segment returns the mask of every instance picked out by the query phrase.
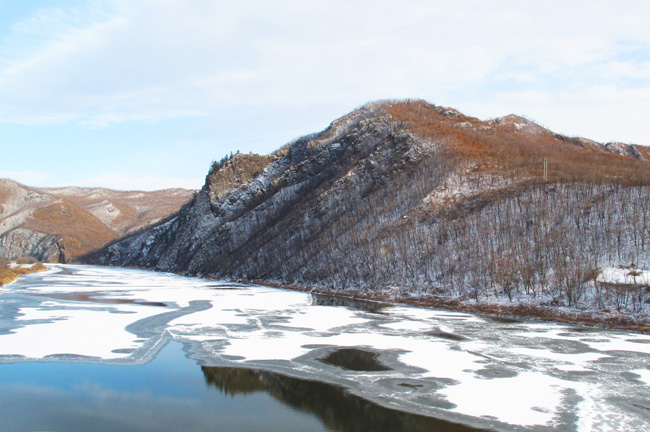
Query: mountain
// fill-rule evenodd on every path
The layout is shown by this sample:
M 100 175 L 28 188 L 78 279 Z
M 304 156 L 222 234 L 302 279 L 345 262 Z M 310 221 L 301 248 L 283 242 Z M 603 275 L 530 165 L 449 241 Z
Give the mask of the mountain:
M 7 179 L 0 179 L 0 256 L 15 258 L 22 256 L 32 256 L 40 260 L 52 262 L 64 262 L 100 248 L 111 241 L 155 223 L 178 211 L 180 207 L 191 199 L 193 191 L 181 189 L 173 189 L 151 192 L 131 191 L 127 192 L 96 188 L 31 188 Z
M 205 275 L 383 295 L 420 296 L 439 295 L 461 300 L 507 301 L 518 298 L 531 298 L 549 305 L 596 305 L 604 310 L 631 311 L 645 309 L 648 290 L 629 291 L 627 298 L 610 280 L 603 279 L 604 270 L 625 265 L 633 269 L 650 266 L 650 153 L 647 147 L 615 143 L 608 144 L 556 134 L 527 119 L 512 115 L 484 122 L 451 109 L 413 100 L 373 102 L 333 122 L 325 131 L 300 138 L 268 156 L 236 155 L 213 168 L 200 192 L 175 218 L 124 239 L 85 258 L 90 263 L 141 267 L 197 275 Z M 242 165 L 256 160 L 252 174 L 220 187 Z

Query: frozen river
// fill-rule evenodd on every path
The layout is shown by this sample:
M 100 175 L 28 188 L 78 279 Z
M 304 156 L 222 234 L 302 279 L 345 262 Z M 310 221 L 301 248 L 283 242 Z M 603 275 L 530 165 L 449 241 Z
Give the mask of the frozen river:
M 87 391 L 87 398 L 106 398 L 107 391 L 136 401 L 158 403 L 170 397 L 153 384 L 116 389 L 113 381 L 136 382 L 160 365 L 167 367 L 163 376 L 190 369 L 200 375 L 202 386 L 215 387 L 232 398 L 209 402 L 208 410 L 228 403 L 235 395 L 270 395 L 256 406 L 263 406 L 269 398 L 317 419 L 312 427 L 303 422 L 293 430 L 345 430 L 345 416 L 361 411 L 381 417 L 396 410 L 444 420 L 436 430 L 466 430 L 453 424 L 491 430 L 580 431 L 604 430 L 650 431 L 650 336 L 635 333 L 598 330 L 554 324 L 505 320 L 454 312 L 362 302 L 349 302 L 305 293 L 134 270 L 83 266 L 54 265 L 46 272 L 29 275 L 0 291 L 0 405 L 7 406 L 27 390 L 64 397 L 62 374 L 87 375 L 83 385 L 106 391 Z M 431 430 L 432 425 L 418 416 L 397 420 L 408 430 Z M 0 407 L 0 422 L 18 422 L 19 411 L 4 412 Z M 263 415 L 263 408 L 248 408 L 247 416 Z M 340 408 L 322 408 L 326 397 Z M 121 430 L 149 430 L 124 423 Z

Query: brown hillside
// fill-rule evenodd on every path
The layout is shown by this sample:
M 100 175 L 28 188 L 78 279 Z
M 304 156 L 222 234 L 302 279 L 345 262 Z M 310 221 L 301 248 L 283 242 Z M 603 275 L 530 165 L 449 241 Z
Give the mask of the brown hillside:
M 118 236 L 115 232 L 106 227 L 99 219 L 70 202 L 63 200 L 48 206 L 36 209 L 26 224 L 32 230 L 44 233 L 55 233 L 62 237 L 61 242 L 65 247 L 67 257 L 75 257 L 99 248 Z
M 518 178 L 541 179 L 543 175 L 543 160 L 548 159 L 548 181 L 570 181 L 611 182 L 628 185 L 650 184 L 650 170 L 647 163 L 607 151 L 605 146 L 586 146 L 583 138 L 571 138 L 553 133 L 521 117 L 509 116 L 489 122 L 466 116 L 453 109 L 438 107 L 423 101 L 408 101 L 383 105 L 386 112 L 405 124 L 405 128 L 416 136 L 433 141 L 444 139 L 448 143 L 449 155 L 476 164 L 483 169 L 497 169 Z M 641 146 L 634 146 L 641 155 L 648 155 L 650 150 Z
M 120 191 L 98 188 L 83 188 L 75 187 L 40 189 L 28 187 L 7 179 L 0 179 L 0 255 L 14 259 L 21 256 L 32 256 L 43 261 L 72 260 L 78 256 L 97 249 L 109 242 L 134 231 L 153 224 L 177 212 L 193 195 L 193 191 L 181 189 L 171 189 L 151 192 L 135 191 Z
M 192 197 L 193 191 L 182 189 L 171 189 L 147 192 L 141 191 L 119 191 L 97 188 L 87 188 L 70 187 L 66 188 L 60 188 L 40 189 L 39 191 L 68 201 L 73 203 L 97 217 L 111 229 L 120 235 L 124 235 L 141 228 L 153 224 L 175 212 Z
M 226 193 L 248 182 L 264 170 L 273 159 L 274 156 L 253 154 L 236 154 L 231 157 L 224 159 L 221 166 L 216 170 L 212 170 L 208 175 L 208 181 L 205 183 L 209 185 L 211 194 L 214 198 L 218 198 L 222 196 Z

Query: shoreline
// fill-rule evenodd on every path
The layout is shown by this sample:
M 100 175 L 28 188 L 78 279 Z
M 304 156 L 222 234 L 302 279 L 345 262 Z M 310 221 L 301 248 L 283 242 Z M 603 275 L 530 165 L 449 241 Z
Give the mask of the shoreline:
M 294 285 L 290 285 L 260 280 L 237 280 L 235 281 L 270 287 L 326 295 L 346 299 L 378 302 L 393 305 L 403 305 L 432 308 L 485 315 L 505 319 L 514 319 L 577 325 L 612 330 L 632 331 L 641 333 L 650 334 L 650 320 L 639 320 L 623 314 L 608 312 L 598 312 L 564 308 L 559 308 L 515 302 L 511 304 L 479 302 L 463 302 L 459 300 L 430 295 L 418 298 L 401 295 L 390 295 L 386 293 L 372 293 L 353 291 L 345 292 L 322 288 Z
M 217 280 L 258 285 L 274 288 L 325 295 L 343 299 L 367 301 L 396 305 L 414 306 L 478 314 L 504 319 L 510 319 L 557 323 L 562 324 L 579 325 L 599 329 L 630 331 L 646 334 L 650 334 L 650 318 L 645 320 L 618 313 L 599 311 L 589 311 L 564 307 L 560 308 L 516 302 L 510 304 L 498 303 L 462 301 L 455 299 L 432 295 L 417 297 L 389 294 L 385 292 L 380 293 L 364 292 L 353 290 L 343 291 L 311 286 L 295 285 L 256 279 L 251 280 L 228 278 L 206 275 L 199 276 L 180 272 L 171 272 L 180 276 L 197 277 L 204 279 Z M 151 268 L 117 266 L 123 268 L 153 271 L 158 271 Z M 87 265 L 89 264 L 74 263 L 78 265 Z
M 0 269 L 0 287 L 4 287 L 14 282 L 24 275 L 39 272 L 44 271 L 48 269 L 43 263 L 37 263 L 30 267 L 20 267 L 14 268 Z

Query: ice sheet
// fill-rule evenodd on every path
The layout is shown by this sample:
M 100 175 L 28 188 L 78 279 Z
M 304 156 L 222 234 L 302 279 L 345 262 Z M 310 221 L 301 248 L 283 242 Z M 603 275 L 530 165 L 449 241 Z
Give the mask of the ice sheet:
M 0 336 L 0 355 L 19 355 L 32 359 L 41 359 L 47 356 L 62 355 L 75 355 L 105 359 L 126 358 L 127 353 L 116 354 L 115 350 L 132 349 L 142 345 L 136 335 L 127 331 L 125 327 L 136 320 L 159 314 L 154 308 L 145 309 L 126 306 L 122 306 L 119 313 L 112 313 L 98 308 L 46 310 L 20 308 L 20 313 L 24 315 L 19 318 L 23 326 L 14 330 L 9 334 Z M 32 320 L 48 322 L 29 324 L 23 322 Z
M 78 361 L 147 361 L 158 340 L 169 337 L 191 346 L 191 352 L 204 363 L 249 366 L 290 372 L 308 379 L 319 379 L 351 387 L 356 393 L 407 410 L 444 416 L 448 413 L 496 423 L 503 430 L 518 426 L 561 427 L 569 430 L 614 429 L 623 423 L 630 430 L 650 429 L 650 419 L 642 410 L 625 408 L 646 399 L 650 377 L 647 365 L 650 348 L 650 337 L 640 334 L 600 331 L 596 334 L 572 332 L 566 325 L 521 322 L 513 326 L 470 314 L 404 306 L 383 308 L 380 314 L 353 307 L 316 305 L 308 293 L 236 284 L 142 271 L 94 267 L 57 265 L 49 272 L 20 281 L 0 295 L 9 305 L 17 302 L 22 306 L 0 308 L 0 361 L 17 361 L 19 355 L 30 360 L 68 360 L 76 356 Z M 391 370 L 376 372 L 353 371 L 318 360 L 330 351 L 347 346 L 374 352 Z M 401 382 L 420 383 L 422 387 L 394 386 Z M 569 421 L 570 427 L 556 422 Z M 564 419 L 564 413 L 577 413 Z
M 475 416 L 491 416 L 507 423 L 527 426 L 551 423 L 555 414 L 555 410 L 548 407 L 557 407 L 562 399 L 561 390 L 565 383 L 537 372 L 521 373 L 515 378 L 487 379 L 464 379 L 462 385 L 450 386 L 443 390 L 449 401 L 455 404 L 454 411 Z M 522 389 L 534 389 L 534 391 L 522 391 Z

